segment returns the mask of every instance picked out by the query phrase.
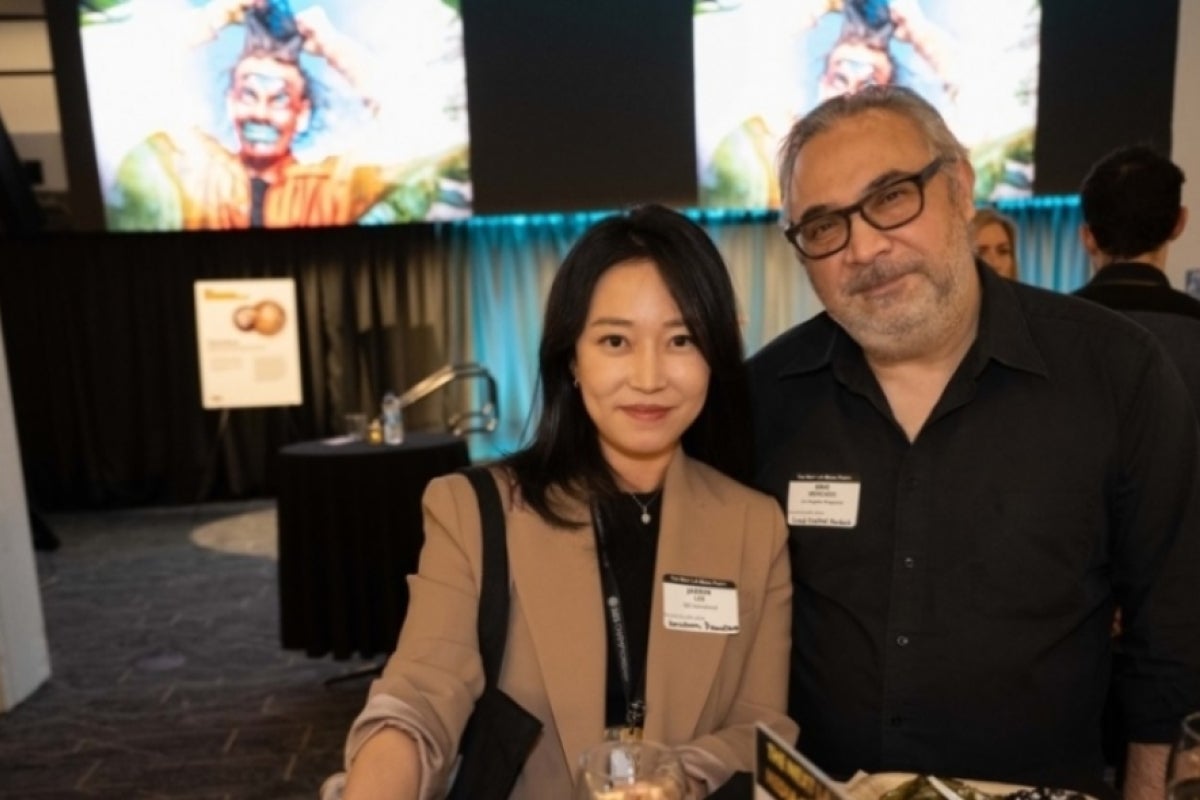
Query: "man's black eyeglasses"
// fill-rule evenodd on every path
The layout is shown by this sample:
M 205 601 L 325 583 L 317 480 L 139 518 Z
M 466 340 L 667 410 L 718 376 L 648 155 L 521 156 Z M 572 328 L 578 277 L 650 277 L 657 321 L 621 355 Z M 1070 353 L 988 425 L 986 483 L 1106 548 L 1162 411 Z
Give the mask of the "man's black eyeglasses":
M 897 228 L 910 222 L 923 212 L 925 185 L 946 162 L 939 156 L 918 172 L 897 178 L 872 192 L 857 203 L 843 208 L 820 213 L 790 225 L 784 230 L 784 235 L 803 256 L 812 259 L 828 257 L 844 249 L 850 241 L 852 214 L 859 213 L 865 222 L 878 230 L 884 231 Z

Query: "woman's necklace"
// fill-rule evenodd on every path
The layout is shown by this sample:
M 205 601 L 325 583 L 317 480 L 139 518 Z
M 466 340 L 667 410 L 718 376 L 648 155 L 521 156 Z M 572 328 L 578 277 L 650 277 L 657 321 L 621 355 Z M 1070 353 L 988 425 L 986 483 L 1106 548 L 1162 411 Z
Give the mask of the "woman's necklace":
M 649 509 L 658 498 L 662 490 L 660 489 L 655 491 L 644 504 L 636 494 L 631 492 L 627 493 L 641 510 L 640 520 L 645 525 L 649 525 L 652 519 Z

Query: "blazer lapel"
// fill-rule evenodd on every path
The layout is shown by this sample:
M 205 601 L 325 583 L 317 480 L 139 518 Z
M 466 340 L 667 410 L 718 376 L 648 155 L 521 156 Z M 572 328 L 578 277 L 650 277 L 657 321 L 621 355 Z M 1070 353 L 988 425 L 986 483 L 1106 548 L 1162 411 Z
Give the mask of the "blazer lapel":
M 647 711 L 646 738 L 661 741 L 683 741 L 693 738 L 701 711 L 707 699 L 728 639 L 727 635 L 667 630 L 663 623 L 663 577 L 666 573 L 737 581 L 739 574 L 744 533 L 742 505 L 718 501 L 700 473 L 680 451 L 670 465 L 664 486 L 663 507 L 656 566 L 647 667 Z
M 606 637 L 600 581 L 593 535 L 590 527 L 573 530 L 554 529 L 529 509 L 518 509 L 510 516 L 509 547 L 513 583 L 529 628 L 568 769 L 573 770 L 583 750 L 601 740 L 604 726 Z

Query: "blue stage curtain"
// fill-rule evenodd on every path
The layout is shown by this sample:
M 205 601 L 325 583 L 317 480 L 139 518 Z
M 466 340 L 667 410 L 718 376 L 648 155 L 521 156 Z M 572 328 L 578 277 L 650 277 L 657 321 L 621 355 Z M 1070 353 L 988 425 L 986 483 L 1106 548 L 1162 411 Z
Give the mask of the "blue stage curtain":
M 479 362 L 495 375 L 499 394 L 500 425 L 495 433 L 470 436 L 473 459 L 492 459 L 515 449 L 524 441 L 536 396 L 537 354 L 544 302 L 557 267 L 585 228 L 612 212 L 588 212 L 476 218 L 443 226 L 439 232 L 448 243 L 450 352 L 455 360 Z M 710 234 L 728 264 L 741 311 L 747 356 L 788 328 L 820 312 L 822 306 L 814 295 L 804 270 L 780 230 L 774 212 L 685 211 Z M 1021 281 L 1058 291 L 1073 291 L 1088 279 L 1087 258 L 1078 237 L 1080 218 L 1078 197 L 1068 196 L 1001 202 L 995 207 L 1017 222 Z
M 1021 282 L 1061 292 L 1073 292 L 1089 280 L 1091 274 L 1088 257 L 1079 237 L 1079 229 L 1083 220 L 1078 195 L 1048 196 L 996 202 L 995 209 L 1015 220 L 1018 230 L 1017 251 Z
M 473 434 L 469 437 L 473 459 L 492 459 L 514 450 L 525 438 L 527 420 L 535 402 L 538 346 L 542 326 L 543 306 L 557 268 L 576 239 L 590 225 L 608 214 L 578 213 L 479 218 L 448 226 L 450 282 L 457 290 L 450 295 L 461 305 L 450 314 L 460 329 L 451 333 L 451 351 L 461 362 L 476 362 L 487 368 L 496 380 L 500 421 L 496 431 L 489 434 Z

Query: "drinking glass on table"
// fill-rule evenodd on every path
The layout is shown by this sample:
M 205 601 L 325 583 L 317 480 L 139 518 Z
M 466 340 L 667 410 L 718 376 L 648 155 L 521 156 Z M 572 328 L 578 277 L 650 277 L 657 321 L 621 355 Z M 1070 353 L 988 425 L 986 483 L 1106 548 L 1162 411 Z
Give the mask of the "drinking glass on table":
M 582 756 L 576 783 L 575 800 L 693 800 L 688 790 L 688 783 L 681 763 L 676 755 L 667 747 L 650 741 L 605 741 L 586 750 Z
M 364 441 L 367 439 L 368 419 L 365 413 L 358 412 L 344 413 L 345 434 L 355 441 Z
M 1200 712 L 1194 712 L 1183 719 L 1179 736 L 1171 750 L 1167 771 L 1167 800 L 1200 800 Z

